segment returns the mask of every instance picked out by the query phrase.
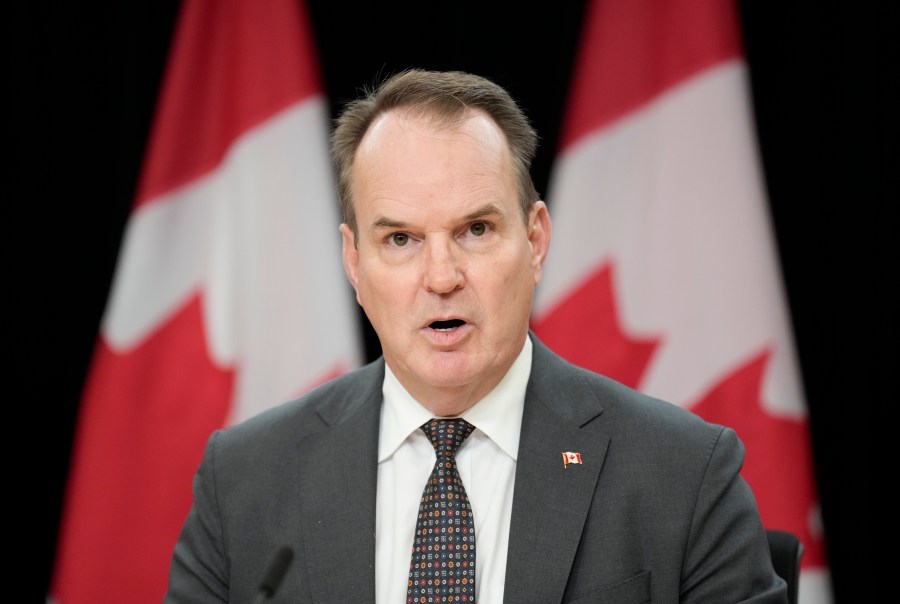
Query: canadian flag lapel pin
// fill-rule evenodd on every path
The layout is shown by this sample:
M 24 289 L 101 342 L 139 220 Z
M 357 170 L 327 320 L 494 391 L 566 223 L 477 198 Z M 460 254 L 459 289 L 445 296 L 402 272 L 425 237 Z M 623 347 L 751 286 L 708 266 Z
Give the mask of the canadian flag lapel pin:
M 582 464 L 581 454 L 576 452 L 563 452 L 562 455 L 564 464 L 564 468 L 567 469 L 568 464 Z

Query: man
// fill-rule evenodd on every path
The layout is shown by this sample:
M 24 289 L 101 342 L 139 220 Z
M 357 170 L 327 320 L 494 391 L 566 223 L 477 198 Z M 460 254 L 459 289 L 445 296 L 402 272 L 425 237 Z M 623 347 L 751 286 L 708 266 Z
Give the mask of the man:
M 774 574 L 754 498 L 739 474 L 744 451 L 734 432 L 567 363 L 542 345 L 528 330 L 532 299 L 551 240 L 551 221 L 528 173 L 538 139 L 521 110 L 500 86 L 469 73 L 410 70 L 395 76 L 344 109 L 331 140 L 344 218 L 341 230 L 345 271 L 381 342 L 383 357 L 306 395 L 211 437 L 195 481 L 194 504 L 173 554 L 167 602 L 251 602 L 276 551 L 286 544 L 295 554 L 274 599 L 286 602 L 529 602 L 786 602 L 784 582 Z M 428 440 L 436 425 L 441 435 L 434 444 Z M 443 448 L 453 439 L 456 454 Z

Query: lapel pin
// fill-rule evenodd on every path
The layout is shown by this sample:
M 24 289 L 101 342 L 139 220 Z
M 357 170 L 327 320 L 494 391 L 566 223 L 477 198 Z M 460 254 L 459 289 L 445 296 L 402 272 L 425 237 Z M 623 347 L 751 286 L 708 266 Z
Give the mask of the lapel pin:
M 581 454 L 576 452 L 563 452 L 562 455 L 564 464 L 564 468 L 567 469 L 568 464 L 582 464 Z

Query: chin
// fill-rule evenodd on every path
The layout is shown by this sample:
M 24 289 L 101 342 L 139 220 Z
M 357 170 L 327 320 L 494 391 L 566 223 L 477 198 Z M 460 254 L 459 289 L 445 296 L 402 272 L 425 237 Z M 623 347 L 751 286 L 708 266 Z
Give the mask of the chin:
M 441 388 L 452 388 L 464 386 L 472 382 L 472 369 L 466 363 L 438 363 L 439 367 L 433 365 L 423 368 L 422 375 L 426 376 L 426 381 L 433 386 Z

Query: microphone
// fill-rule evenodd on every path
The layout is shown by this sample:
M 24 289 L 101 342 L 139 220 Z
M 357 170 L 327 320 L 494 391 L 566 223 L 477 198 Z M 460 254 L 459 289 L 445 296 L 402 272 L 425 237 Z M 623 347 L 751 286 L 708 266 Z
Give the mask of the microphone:
M 258 604 L 264 602 L 272 597 L 276 592 L 281 583 L 292 560 L 294 554 L 292 548 L 288 546 L 284 546 L 277 551 L 258 589 L 257 595 L 254 602 Z

